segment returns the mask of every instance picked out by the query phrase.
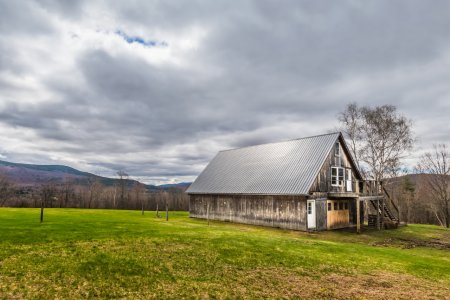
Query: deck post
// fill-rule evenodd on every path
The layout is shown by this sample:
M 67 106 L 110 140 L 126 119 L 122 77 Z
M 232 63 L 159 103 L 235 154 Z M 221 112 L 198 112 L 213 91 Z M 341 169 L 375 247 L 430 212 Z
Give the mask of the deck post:
M 380 201 L 381 200 L 377 199 L 377 219 L 376 217 L 377 225 L 377 230 L 378 230 L 382 229 L 380 227 Z
M 361 232 L 360 215 L 360 202 L 359 198 L 356 198 L 356 208 L 357 224 L 357 233 L 359 234 Z

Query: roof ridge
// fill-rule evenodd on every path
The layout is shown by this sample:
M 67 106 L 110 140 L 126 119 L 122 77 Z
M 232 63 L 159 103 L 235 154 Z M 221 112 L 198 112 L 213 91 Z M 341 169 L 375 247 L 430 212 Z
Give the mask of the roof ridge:
M 236 148 L 227 149 L 223 150 L 220 150 L 219 153 L 221 152 L 225 152 L 230 151 L 237 150 L 254 147 L 265 145 L 275 144 L 284 143 L 288 142 L 301 140 L 319 137 L 336 134 L 341 134 L 340 130 L 335 132 L 329 133 L 316 135 L 312 136 L 297 138 L 281 141 L 265 143 L 261 144 L 252 145 Z

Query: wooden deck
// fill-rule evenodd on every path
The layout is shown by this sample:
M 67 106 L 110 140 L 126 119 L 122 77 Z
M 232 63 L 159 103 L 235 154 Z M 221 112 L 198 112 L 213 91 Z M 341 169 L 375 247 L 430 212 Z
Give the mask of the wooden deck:
M 360 196 L 359 193 L 353 192 L 329 192 L 328 194 L 328 198 L 336 199 L 337 198 L 358 198 Z

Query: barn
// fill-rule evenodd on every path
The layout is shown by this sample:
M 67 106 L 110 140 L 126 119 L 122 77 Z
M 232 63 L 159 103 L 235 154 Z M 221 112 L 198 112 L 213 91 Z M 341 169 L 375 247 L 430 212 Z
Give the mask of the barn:
M 364 218 L 365 206 L 375 212 L 367 216 L 374 226 L 381 228 L 389 222 L 397 221 L 384 193 L 381 184 L 365 181 L 353 160 L 342 134 L 337 132 L 274 143 L 263 144 L 235 149 L 220 151 L 186 191 L 190 198 L 190 217 L 267 226 L 306 231 L 335 229 L 355 226 L 359 230 Z

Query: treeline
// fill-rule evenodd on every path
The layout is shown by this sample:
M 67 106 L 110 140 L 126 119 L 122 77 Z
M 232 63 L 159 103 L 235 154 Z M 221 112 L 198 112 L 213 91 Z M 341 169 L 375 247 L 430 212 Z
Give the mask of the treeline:
M 398 205 L 400 212 L 400 221 L 406 223 L 434 224 L 447 227 L 447 211 L 448 209 L 439 197 L 434 194 L 430 181 L 434 181 L 437 175 L 427 174 L 413 174 L 387 180 L 385 188 L 390 195 Z M 450 194 L 450 185 L 446 185 L 449 192 Z
M 39 186 L 27 187 L 17 187 L 4 176 L 0 176 L 0 206 L 17 207 L 40 207 L 43 205 L 48 208 L 97 208 L 101 209 L 160 210 L 165 210 L 167 205 L 169 210 L 186 211 L 189 209 L 189 199 L 182 189 L 177 188 L 163 189 L 148 189 L 145 185 L 138 183 L 130 185 L 125 181 L 120 181 L 112 186 L 106 186 L 99 180 L 93 179 L 88 181 L 86 185 L 75 184 L 75 182 L 70 180 L 65 180 L 61 183 L 54 183 L 50 182 Z

